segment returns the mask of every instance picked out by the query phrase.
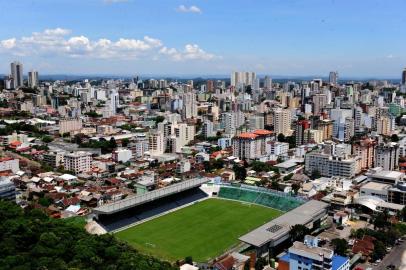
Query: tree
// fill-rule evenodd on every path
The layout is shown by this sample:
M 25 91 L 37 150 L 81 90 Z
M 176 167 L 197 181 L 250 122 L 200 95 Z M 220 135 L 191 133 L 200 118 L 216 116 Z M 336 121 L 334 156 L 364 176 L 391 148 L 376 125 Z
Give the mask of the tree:
M 271 188 L 275 190 L 278 190 L 279 188 L 279 184 L 277 180 L 272 180 L 271 184 Z
M 49 143 L 53 141 L 54 140 L 52 136 L 44 136 L 40 139 L 45 143 Z
M 109 141 L 109 146 L 112 150 L 113 149 L 117 147 L 117 145 L 116 141 L 114 137 L 111 137 Z
M 293 183 L 291 187 L 292 187 L 292 189 L 297 196 L 298 191 L 300 188 L 300 184 L 296 183 Z
M 129 139 L 125 138 L 121 140 L 122 146 L 125 147 L 129 144 L 130 140 L 129 142 Z
M 310 233 L 310 230 L 305 226 L 301 224 L 297 224 L 293 226 L 292 226 L 289 233 L 291 241 L 293 242 L 296 241 L 303 241 L 305 236 L 306 235 Z
M 373 221 L 374 229 L 382 229 L 386 227 L 388 223 L 388 214 L 385 212 L 379 212 L 374 216 Z
M 265 258 L 261 257 L 259 258 L 258 258 L 255 264 L 255 270 L 260 270 L 264 269 L 264 267 L 268 264 Z
M 87 269 L 91 270 L 134 269 L 167 270 L 174 270 L 179 268 L 150 256 L 144 255 L 125 243 L 120 241 L 110 234 L 98 236 L 89 234 L 83 229 L 84 225 L 75 225 L 68 219 L 59 220 L 50 218 L 38 209 L 23 210 L 14 203 L 0 200 L 0 255 L 1 269 Z
M 381 241 L 378 240 L 374 242 L 374 250 L 371 256 L 373 261 L 375 261 L 384 257 L 386 253 L 386 249 L 384 243 Z
M 92 110 L 84 114 L 90 117 L 97 118 L 97 117 L 101 117 L 103 115 L 98 114 L 96 111 Z
M 193 265 L 193 260 L 192 256 L 188 256 L 186 257 L 185 258 L 185 263 L 192 265 Z
M 295 174 L 291 173 L 287 175 L 282 179 L 285 181 L 286 181 L 290 180 L 293 176 Z
M 233 166 L 233 170 L 235 174 L 235 176 L 237 180 L 241 180 L 241 181 L 245 179 L 247 174 L 245 168 L 240 166 L 236 164 Z
M 397 134 L 393 134 L 391 137 L 391 141 L 394 142 L 398 142 L 399 140 L 399 138 Z
M 400 212 L 400 218 L 402 221 L 406 221 L 406 206 L 404 206 Z
M 162 122 L 166 119 L 165 118 L 164 116 L 157 116 L 155 119 L 155 123 L 157 124 Z
M 285 135 L 281 133 L 279 135 L 278 133 L 277 140 L 280 142 L 285 142 Z
M 348 242 L 344 239 L 338 238 L 331 240 L 331 243 L 334 248 L 334 252 L 342 256 L 346 256 L 347 251 L 348 247 Z

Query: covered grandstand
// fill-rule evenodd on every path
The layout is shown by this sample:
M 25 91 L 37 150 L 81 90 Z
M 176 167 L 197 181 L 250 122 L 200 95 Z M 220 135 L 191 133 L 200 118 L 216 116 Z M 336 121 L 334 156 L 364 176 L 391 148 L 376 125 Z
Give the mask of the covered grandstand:
M 298 197 L 294 197 L 284 193 L 275 191 L 272 191 L 268 189 L 250 186 L 243 185 L 239 186 L 225 185 L 221 185 L 218 193 L 218 197 L 222 198 L 235 200 L 262 205 L 276 209 L 286 212 L 296 208 L 303 204 L 306 200 L 302 198 Z
M 210 181 L 206 178 L 197 178 L 176 184 L 157 190 L 110 204 L 104 205 L 94 209 L 93 212 L 100 225 L 102 225 L 106 231 L 114 231 L 130 225 L 136 223 L 140 222 L 161 214 L 205 198 L 209 196 L 199 188 L 201 184 Z
M 258 256 L 268 253 L 269 250 L 289 239 L 289 234 L 291 227 L 297 224 L 302 224 L 312 230 L 319 228 L 327 216 L 327 212 L 328 204 L 326 203 L 314 200 L 311 200 L 298 207 L 278 217 L 250 232 L 240 237 L 239 240 L 254 247 Z

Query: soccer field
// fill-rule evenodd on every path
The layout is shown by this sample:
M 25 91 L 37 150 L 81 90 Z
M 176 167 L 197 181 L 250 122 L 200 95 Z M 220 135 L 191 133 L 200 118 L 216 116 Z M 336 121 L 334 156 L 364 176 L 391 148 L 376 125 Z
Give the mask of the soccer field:
M 209 199 L 141 224 L 116 233 L 117 237 L 126 241 L 142 252 L 160 257 L 170 261 L 175 261 L 178 259 L 183 259 L 188 256 L 192 256 L 195 261 L 204 262 L 221 254 L 234 245 L 238 243 L 238 237 L 269 221 L 282 214 L 282 212 L 277 210 L 257 205 L 234 201 L 218 199 Z

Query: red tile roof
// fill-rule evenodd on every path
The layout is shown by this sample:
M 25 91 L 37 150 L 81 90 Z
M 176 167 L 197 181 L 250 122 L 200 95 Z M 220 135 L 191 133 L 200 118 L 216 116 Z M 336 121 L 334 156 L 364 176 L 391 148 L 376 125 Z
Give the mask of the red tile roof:
M 254 139 L 258 137 L 259 136 L 253 133 L 249 133 L 247 132 L 245 133 L 241 133 L 240 135 L 236 136 L 241 139 Z
M 269 135 L 273 134 L 273 132 L 268 130 L 262 129 L 257 129 L 259 130 L 255 130 L 253 133 L 257 135 Z

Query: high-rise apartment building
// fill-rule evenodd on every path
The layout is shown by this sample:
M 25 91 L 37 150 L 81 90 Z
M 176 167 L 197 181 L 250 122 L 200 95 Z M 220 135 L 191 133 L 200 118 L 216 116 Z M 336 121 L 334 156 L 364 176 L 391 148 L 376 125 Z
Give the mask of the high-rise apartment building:
M 264 89 L 267 90 L 272 90 L 272 78 L 268 76 L 265 76 L 264 81 Z
M 12 86 L 13 88 L 17 88 L 23 86 L 24 81 L 23 80 L 23 64 L 19 62 L 15 61 L 16 62 L 11 63 L 11 76 L 13 80 L 13 84 Z
M 236 133 L 237 129 L 241 127 L 245 122 L 244 112 L 243 114 L 240 110 L 236 112 L 232 112 L 224 113 L 221 116 L 221 124 L 224 129 L 226 134 L 234 135 Z
M 113 114 L 116 114 L 118 106 L 119 106 L 119 95 L 116 89 L 112 89 L 111 91 L 110 89 L 110 109 Z
M 278 108 L 274 110 L 274 133 L 277 134 L 282 134 L 286 136 L 290 136 L 292 131 L 291 128 L 292 119 L 291 112 L 291 110 Z
M 376 146 L 375 153 L 375 167 L 381 167 L 385 170 L 395 170 L 398 168 L 399 156 L 400 152 L 398 143 L 391 142 L 389 143 L 382 143 Z
M 198 114 L 197 109 L 197 107 L 196 94 L 192 92 L 187 92 L 189 93 L 184 93 L 182 96 L 183 105 L 182 108 L 182 118 L 185 119 L 196 118 Z
M 206 91 L 211 93 L 214 92 L 214 81 L 212 80 L 208 80 L 206 83 Z
M 406 68 L 405 68 L 402 73 L 402 77 L 401 82 L 402 85 L 406 85 Z
M 333 71 L 329 73 L 329 83 L 332 85 L 337 85 L 338 79 L 338 73 L 337 71 Z
M 77 174 L 87 172 L 91 170 L 92 155 L 90 152 L 78 151 L 76 152 L 72 152 L 64 155 L 64 169 L 70 171 L 71 171 Z
M 357 156 L 361 157 L 361 170 L 366 170 L 373 167 L 374 163 L 375 155 L 375 149 L 376 141 L 372 139 L 368 138 L 367 139 L 363 139 L 356 141 L 352 144 L 352 153 Z
M 233 86 L 239 88 L 243 86 L 249 86 L 247 85 L 253 86 L 254 83 L 256 79 L 256 73 L 254 72 L 232 72 L 231 75 L 231 81 L 230 79 L 231 86 Z
M 252 130 L 260 129 L 264 129 L 264 116 L 260 115 L 253 115 L 248 118 L 249 129 Z
M 253 160 L 268 154 L 266 151 L 271 148 L 267 147 L 267 145 L 271 140 L 272 132 L 267 130 L 256 130 L 253 132 L 247 133 L 242 133 L 232 139 L 233 155 L 241 159 Z
M 214 129 L 213 121 L 212 123 L 210 120 L 206 120 L 203 122 L 202 129 L 202 135 L 206 138 L 215 136 Z
M 38 72 L 34 70 L 32 70 L 28 72 L 28 86 L 32 88 L 37 87 L 39 84 L 39 79 Z
M 295 134 L 296 142 L 296 146 L 299 146 L 305 144 L 305 131 L 310 128 L 311 124 L 309 120 L 300 120 L 296 122 Z
M 317 94 L 313 96 L 313 111 L 314 115 L 319 115 L 322 111 L 322 110 L 327 104 L 327 95 L 323 94 Z
M 149 134 L 149 151 L 151 155 L 162 155 L 164 152 L 164 134 L 160 132 L 153 132 Z
M 346 156 L 340 157 L 329 154 L 318 152 L 313 151 L 306 154 L 305 157 L 305 169 L 306 173 L 310 174 L 317 171 L 323 176 L 329 177 L 334 176 L 353 177 L 359 172 L 358 163 L 360 158 L 356 156 Z
M 83 126 L 82 121 L 81 119 L 67 119 L 65 120 L 60 120 L 59 123 L 59 133 L 62 134 L 80 130 Z

